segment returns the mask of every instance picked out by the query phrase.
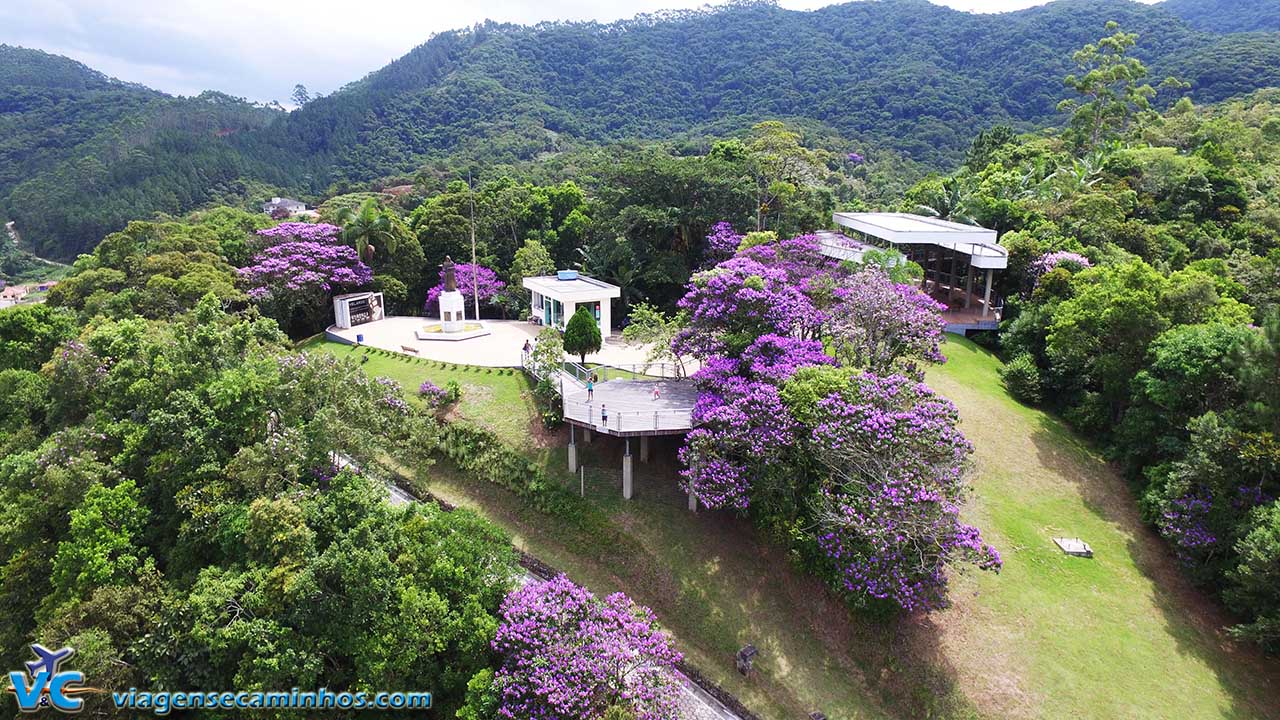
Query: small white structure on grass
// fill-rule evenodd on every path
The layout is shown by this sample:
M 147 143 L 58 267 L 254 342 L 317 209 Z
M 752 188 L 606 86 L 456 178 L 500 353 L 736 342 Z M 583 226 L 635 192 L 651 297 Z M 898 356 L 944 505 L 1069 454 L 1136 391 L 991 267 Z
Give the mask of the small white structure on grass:
M 1092 558 L 1093 552 L 1090 546 L 1085 542 L 1078 538 L 1053 538 L 1054 543 L 1066 554 L 1079 557 Z
M 620 297 L 621 291 L 619 287 L 578 273 L 572 270 L 564 270 L 553 276 L 528 277 L 523 280 L 523 287 L 531 291 L 532 314 L 544 325 L 563 329 L 579 305 L 587 306 L 593 313 L 600 327 L 602 337 L 607 338 L 611 332 L 611 300 Z

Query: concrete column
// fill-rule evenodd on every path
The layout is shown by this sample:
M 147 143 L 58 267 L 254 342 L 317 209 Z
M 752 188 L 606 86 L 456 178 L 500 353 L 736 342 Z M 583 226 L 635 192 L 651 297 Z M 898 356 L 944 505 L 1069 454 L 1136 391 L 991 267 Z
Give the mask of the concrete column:
M 600 326 L 602 339 L 607 339 L 611 333 L 611 300 L 607 298 L 600 301 Z
M 576 472 L 578 467 L 577 462 L 577 451 L 575 439 L 575 426 L 569 423 L 570 431 L 570 436 L 567 448 L 567 459 L 568 469 L 570 473 Z
M 956 251 L 952 248 L 950 255 L 950 267 L 948 277 L 948 305 L 952 305 L 956 286 L 956 263 L 957 265 Z
M 650 440 L 648 436 L 640 436 L 640 462 L 648 462 L 649 458 L 649 452 Z
M 584 438 L 583 442 L 586 444 L 590 444 L 592 439 L 592 431 L 588 428 L 584 428 L 583 432 L 584 434 Z
M 688 509 L 692 512 L 696 512 L 698 508 L 698 499 L 695 493 L 690 492 L 688 495 Z
M 985 289 L 984 293 L 983 310 L 982 316 L 984 319 L 988 317 L 990 309 L 990 299 L 993 274 L 993 269 L 988 268 L 986 272 Z
M 966 267 L 966 281 L 964 305 L 965 309 L 969 309 L 971 305 L 972 294 L 973 290 L 973 273 L 974 269 L 971 263 Z
M 622 462 L 623 496 L 625 500 L 631 500 L 633 493 L 633 459 L 630 450 L 630 443 L 629 438 L 624 438 L 625 450 Z
M 933 253 L 932 257 L 933 273 L 933 292 L 937 291 L 941 276 L 942 254 L 941 248 L 937 248 Z

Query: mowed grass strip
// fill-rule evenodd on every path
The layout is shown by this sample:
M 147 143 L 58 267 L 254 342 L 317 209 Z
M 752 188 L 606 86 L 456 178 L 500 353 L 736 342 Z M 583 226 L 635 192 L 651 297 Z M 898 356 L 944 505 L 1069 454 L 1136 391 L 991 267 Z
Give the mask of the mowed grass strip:
M 1227 638 L 1223 627 L 1232 622 L 1217 605 L 1187 583 L 1161 539 L 1142 522 L 1125 479 L 1057 419 L 1012 400 L 999 382 L 997 357 L 966 340 L 948 335 L 946 365 L 930 369 L 927 382 L 958 405 L 964 431 L 975 447 L 974 491 L 965 514 L 1002 553 L 1006 564 L 999 576 L 970 572 L 954 583 L 955 607 L 937 616 L 944 652 L 960 675 L 960 683 L 983 709 L 1004 717 L 1071 718 L 1280 718 L 1280 678 L 1277 662 Z M 1093 560 L 1065 556 L 1051 540 L 1062 536 L 1082 538 L 1094 548 Z

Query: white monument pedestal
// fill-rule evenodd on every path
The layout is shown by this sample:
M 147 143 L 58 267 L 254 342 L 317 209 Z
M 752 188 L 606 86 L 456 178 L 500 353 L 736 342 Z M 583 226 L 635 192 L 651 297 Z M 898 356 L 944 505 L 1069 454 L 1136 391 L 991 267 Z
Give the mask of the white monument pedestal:
M 462 332 L 465 328 L 464 316 L 465 300 L 458 290 L 443 292 L 439 297 L 439 302 L 441 317 L 441 328 L 444 333 Z

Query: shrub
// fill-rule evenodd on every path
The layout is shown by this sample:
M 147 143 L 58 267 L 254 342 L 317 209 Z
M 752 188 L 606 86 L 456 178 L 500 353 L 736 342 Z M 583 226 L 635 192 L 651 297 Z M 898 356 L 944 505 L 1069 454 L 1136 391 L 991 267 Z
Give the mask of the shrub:
M 443 389 L 436 385 L 431 380 L 424 380 L 419 388 L 419 395 L 430 407 L 438 409 L 450 406 L 460 398 L 461 392 L 460 387 L 456 381 L 450 380 Z
M 460 398 L 462 392 L 459 384 L 456 380 L 452 380 L 447 381 L 444 389 L 446 393 L 447 403 L 450 404 L 457 402 Z
M 567 323 L 563 337 L 564 351 L 570 354 L 579 356 L 580 362 L 585 363 L 585 355 L 600 351 L 602 344 L 601 330 L 592 312 L 585 306 L 579 306 L 577 310 Z
M 1042 399 L 1042 393 L 1040 371 L 1033 357 L 1028 353 L 1021 353 L 999 370 L 1003 385 L 1014 398 L 1026 404 L 1033 405 L 1039 404 Z

